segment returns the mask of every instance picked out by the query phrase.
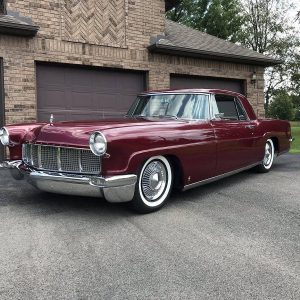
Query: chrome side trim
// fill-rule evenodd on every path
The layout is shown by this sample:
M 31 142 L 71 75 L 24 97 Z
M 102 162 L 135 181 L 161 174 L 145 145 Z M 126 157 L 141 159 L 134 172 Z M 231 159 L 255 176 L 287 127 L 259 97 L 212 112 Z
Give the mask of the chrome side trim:
M 262 162 L 257 162 L 259 163 L 252 164 L 248 166 L 232 171 L 226 173 L 213 177 L 197 182 L 187 185 L 184 186 L 183 191 L 184 191 L 200 186 L 216 181 L 230 176 L 241 172 L 252 168 L 260 164 Z

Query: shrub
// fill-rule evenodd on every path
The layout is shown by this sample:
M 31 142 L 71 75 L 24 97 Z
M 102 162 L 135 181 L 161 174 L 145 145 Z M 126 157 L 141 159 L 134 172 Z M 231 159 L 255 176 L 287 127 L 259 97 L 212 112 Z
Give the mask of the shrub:
M 291 98 L 286 91 L 279 91 L 274 97 L 268 108 L 268 113 L 267 111 L 268 116 L 273 118 L 287 120 L 293 120 L 295 116 L 295 111 L 293 105 L 292 99 Z

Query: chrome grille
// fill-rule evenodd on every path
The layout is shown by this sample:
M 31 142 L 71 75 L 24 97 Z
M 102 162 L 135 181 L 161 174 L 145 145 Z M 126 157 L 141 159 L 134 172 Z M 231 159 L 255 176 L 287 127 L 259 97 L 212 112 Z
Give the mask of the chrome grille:
M 31 149 L 31 154 L 32 162 L 33 166 L 39 166 L 38 150 L 38 147 L 36 147 L 33 145 Z
M 74 149 L 62 148 L 61 149 L 61 154 L 60 152 L 61 162 L 61 166 L 62 170 L 68 170 L 74 172 L 76 172 L 76 170 L 80 170 L 78 171 L 81 172 L 81 166 L 79 158 L 80 158 L 80 151 L 74 151 Z
M 51 170 L 57 170 L 59 169 L 58 164 L 58 158 L 57 160 L 58 154 L 58 148 L 52 147 L 46 147 L 42 146 L 41 149 L 41 165 L 44 169 Z
M 89 150 L 73 148 L 61 147 L 57 147 L 44 145 L 32 144 L 23 144 L 23 151 L 22 155 L 24 163 L 37 169 L 42 170 L 62 172 L 80 173 L 89 174 L 99 174 L 101 171 L 101 164 L 100 157 L 96 156 Z
M 88 152 L 81 152 L 81 161 L 83 174 L 90 171 L 92 173 L 97 173 L 98 171 L 99 159 L 100 158 L 95 155 L 90 155 L 90 153 Z

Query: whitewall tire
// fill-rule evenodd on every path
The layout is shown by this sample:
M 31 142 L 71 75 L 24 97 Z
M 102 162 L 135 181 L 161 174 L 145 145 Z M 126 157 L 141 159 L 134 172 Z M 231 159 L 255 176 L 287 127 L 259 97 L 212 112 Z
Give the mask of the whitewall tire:
M 146 213 L 158 210 L 160 208 L 164 205 L 170 194 L 172 188 L 173 180 L 173 175 L 172 168 L 169 161 L 165 157 L 161 156 L 156 156 L 150 158 L 143 164 L 139 173 L 134 199 L 131 203 L 134 209 L 142 213 Z
M 265 146 L 265 150 L 263 159 L 261 163 L 258 167 L 257 170 L 262 173 L 268 173 L 272 166 L 274 161 L 275 151 L 274 143 L 273 143 L 272 139 L 268 139 L 266 142 Z

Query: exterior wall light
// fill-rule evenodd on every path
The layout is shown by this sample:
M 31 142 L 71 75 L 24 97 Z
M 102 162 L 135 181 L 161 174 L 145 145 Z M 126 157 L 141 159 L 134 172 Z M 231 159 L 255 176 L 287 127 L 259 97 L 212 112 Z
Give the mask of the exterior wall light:
M 253 72 L 253 73 L 251 77 L 251 83 L 254 84 L 255 84 L 257 80 L 257 76 L 256 72 Z

